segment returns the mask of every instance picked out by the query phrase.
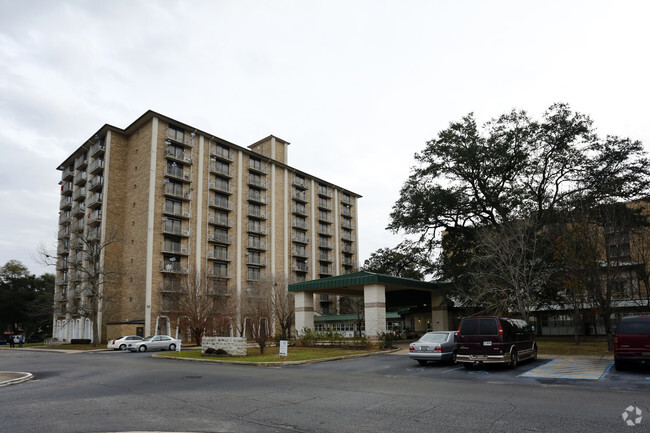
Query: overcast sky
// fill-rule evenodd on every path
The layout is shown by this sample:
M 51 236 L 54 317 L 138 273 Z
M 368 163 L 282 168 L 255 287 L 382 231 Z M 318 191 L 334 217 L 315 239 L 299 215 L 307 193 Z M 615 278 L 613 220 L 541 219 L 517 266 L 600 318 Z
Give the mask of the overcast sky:
M 473 111 L 481 123 L 517 107 L 538 118 L 553 102 L 568 102 L 573 109 L 590 115 L 601 134 L 620 135 L 650 143 L 650 2 L 644 1 L 349 1 L 137 1 L 60 1 L 0 0 L 0 149 L 4 166 L 0 173 L 0 265 L 17 258 L 34 273 L 55 272 L 34 262 L 38 244 L 55 245 L 60 195 L 58 165 L 105 123 L 124 128 L 149 108 L 244 147 L 272 133 L 289 142 L 289 164 L 362 195 L 359 205 L 360 264 L 378 248 L 395 246 L 401 239 L 385 230 L 392 207 L 414 161 L 413 155 L 450 123 Z

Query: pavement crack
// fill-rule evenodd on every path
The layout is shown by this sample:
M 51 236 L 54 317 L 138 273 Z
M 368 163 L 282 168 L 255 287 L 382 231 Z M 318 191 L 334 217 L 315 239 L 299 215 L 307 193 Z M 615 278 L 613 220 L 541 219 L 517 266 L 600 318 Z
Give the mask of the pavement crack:
M 504 413 L 491 422 L 490 427 L 491 431 L 495 424 L 508 415 L 514 412 L 517 408 L 517 406 L 511 402 L 507 400 L 504 400 L 504 402 L 508 403 L 511 407 L 512 408 L 508 411 Z

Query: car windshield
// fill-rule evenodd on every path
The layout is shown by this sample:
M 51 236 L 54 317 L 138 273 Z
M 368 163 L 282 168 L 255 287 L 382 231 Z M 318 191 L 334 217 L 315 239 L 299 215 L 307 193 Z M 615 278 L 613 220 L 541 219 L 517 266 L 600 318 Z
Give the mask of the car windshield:
M 418 342 L 425 343 L 441 343 L 446 342 L 448 338 L 448 334 L 446 333 L 428 333 L 421 337 L 418 341 Z

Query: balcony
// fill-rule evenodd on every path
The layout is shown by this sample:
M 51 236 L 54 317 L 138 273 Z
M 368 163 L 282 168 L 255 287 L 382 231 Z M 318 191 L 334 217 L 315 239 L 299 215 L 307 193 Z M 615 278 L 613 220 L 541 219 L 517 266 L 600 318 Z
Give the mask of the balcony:
M 321 252 L 318 255 L 318 259 L 319 261 L 328 262 L 333 262 L 333 258 L 332 257 L 329 253 Z
M 88 224 L 93 225 L 100 224 L 102 219 L 102 214 L 100 210 L 101 209 L 96 209 L 96 210 L 92 212 L 88 219 Z
M 333 243 L 327 240 L 323 239 L 319 239 L 318 246 L 319 248 L 330 249 L 330 250 L 333 249 Z
M 331 228 L 327 227 L 319 226 L 318 231 L 319 234 L 326 236 L 333 236 L 333 231 Z
M 191 193 L 189 188 L 184 188 L 177 184 L 169 183 L 165 183 L 163 194 L 166 196 L 183 200 L 191 200 Z
M 267 183 L 264 179 L 249 178 L 248 183 L 249 186 L 251 186 L 263 189 L 267 189 Z
M 267 163 L 251 159 L 250 161 L 249 159 L 249 169 L 252 171 L 258 172 L 259 173 L 268 174 L 268 167 Z
M 66 226 L 66 227 L 58 231 L 58 236 L 56 237 L 60 240 L 63 239 L 67 239 L 70 237 L 70 233 L 69 226 Z
M 267 243 L 257 238 L 248 238 L 247 247 L 248 248 L 250 249 L 267 250 Z
M 72 209 L 72 214 L 75 216 L 83 216 L 86 210 L 84 203 L 79 203 L 75 205 L 74 205 Z
M 353 217 L 352 212 L 350 207 L 345 207 L 345 206 L 341 208 L 341 215 L 349 217 Z
M 85 184 L 85 183 L 87 180 L 87 173 L 84 171 L 80 171 L 82 172 L 77 172 L 74 178 L 74 181 L 75 185 L 80 185 Z
M 105 163 L 103 159 L 96 159 L 96 160 L 92 162 L 88 171 L 92 174 L 96 174 L 102 172 L 105 166 Z
M 309 243 L 310 241 L 309 237 L 308 237 L 304 235 L 295 234 L 296 233 L 292 234 L 292 240 L 293 242 L 304 243 Z
M 213 250 L 207 252 L 207 258 L 209 259 L 223 261 L 232 261 L 229 257 L 228 252 L 227 250 Z
M 305 207 L 303 206 L 299 206 L 293 205 L 291 209 L 292 209 L 292 213 L 295 214 L 304 216 L 308 216 L 308 213 Z
M 224 244 L 231 244 L 231 239 L 229 235 L 223 233 L 217 232 L 211 234 L 210 235 L 209 233 L 207 241 L 214 242 Z
M 293 250 L 292 248 L 292 256 L 297 257 L 307 258 L 309 257 L 309 253 L 307 249 L 305 248 L 297 248 L 299 249 L 294 248 Z
M 299 263 L 292 263 L 292 271 L 303 272 L 308 272 L 309 269 L 307 264 L 298 262 Z
M 248 200 L 251 201 L 263 204 L 267 204 L 267 199 L 266 194 L 262 194 L 256 191 L 250 190 L 249 189 Z
M 165 157 L 168 159 L 186 164 L 192 164 L 193 160 L 191 154 L 192 153 L 186 153 L 185 151 L 178 149 L 172 147 L 165 150 Z
M 228 275 L 227 268 L 225 267 L 221 267 L 217 268 L 209 269 L 207 271 L 207 276 L 213 278 L 228 279 L 231 277 Z
M 60 202 L 60 209 L 63 210 L 70 209 L 72 206 L 72 197 L 70 196 L 65 196 Z
M 163 209 L 163 213 L 167 215 L 174 216 L 181 218 L 185 218 L 187 219 L 191 218 L 191 213 L 189 210 L 185 210 L 181 207 L 175 206 L 165 206 Z
M 319 274 L 322 275 L 332 275 L 332 269 L 330 268 L 332 267 L 320 265 L 322 266 L 319 266 Z
M 210 156 L 213 157 L 229 162 L 233 162 L 234 160 L 229 149 L 224 148 L 219 146 L 211 148 L 210 151 Z
M 59 285 L 67 285 L 68 281 L 67 277 L 58 277 L 60 278 L 56 278 L 56 284 Z
M 319 199 L 318 202 L 318 207 L 321 209 L 323 209 L 331 211 L 333 210 L 333 206 L 330 200 L 324 199 Z
M 68 195 L 72 194 L 72 182 L 66 181 L 65 183 L 64 181 L 61 187 L 61 194 L 64 195 Z
M 229 200 L 226 200 L 218 198 L 210 198 L 209 201 L 209 206 L 224 210 L 231 211 L 233 210 L 233 207 Z
M 253 224 L 249 223 L 248 226 L 248 232 L 257 234 L 266 235 L 267 233 L 267 228 L 258 224 Z
M 85 200 L 86 195 L 86 191 L 85 187 L 80 187 L 75 190 L 73 194 L 73 200 L 77 201 L 81 201 Z
M 103 177 L 101 176 L 95 176 L 90 180 L 89 184 L 88 189 L 92 191 L 95 191 L 99 189 L 103 186 Z
M 192 140 L 192 135 L 183 131 L 171 128 L 167 128 L 165 137 L 169 140 L 190 147 L 193 145 Z
M 190 237 L 190 229 L 185 229 L 180 226 L 172 224 L 169 224 L 163 223 L 162 233 L 165 234 L 174 235 L 184 237 Z
M 344 245 L 342 248 L 342 252 L 347 253 L 354 254 L 355 252 L 354 247 L 353 249 L 352 245 Z
M 179 243 L 163 241 L 161 251 L 166 254 L 177 254 L 188 255 L 188 248 Z
M 228 183 L 211 181 L 210 183 L 209 181 L 209 187 L 210 189 L 229 194 L 232 194 L 233 192 Z
M 356 266 L 356 261 L 352 258 L 343 258 L 342 263 L 345 266 L 352 266 L 352 267 Z
M 261 272 L 258 270 L 250 270 L 250 268 L 247 272 L 247 281 L 259 281 L 262 279 L 266 278 L 266 274 L 265 272 Z
M 210 164 L 210 172 L 216 174 L 230 178 L 232 177 L 231 172 L 229 165 L 223 164 L 217 164 L 213 162 L 213 163 Z
M 355 235 L 354 237 L 351 233 L 343 231 L 341 235 L 341 239 L 353 242 L 355 241 Z
M 343 219 L 341 222 L 341 227 L 348 228 L 348 229 L 352 229 L 354 228 L 352 222 L 349 220 Z
M 187 274 L 188 270 L 187 266 L 183 266 L 180 262 L 174 261 L 175 262 L 169 261 L 162 261 L 161 264 L 161 272 L 165 273 L 182 274 Z
M 105 144 L 103 140 L 101 140 L 93 144 L 90 148 L 90 156 L 93 157 L 104 153 L 105 151 Z
M 187 182 L 191 182 L 191 174 L 189 170 L 184 170 L 183 167 L 177 165 L 175 166 L 167 166 L 165 170 L 165 175 L 171 178 Z
M 307 182 L 304 178 L 300 178 L 295 176 L 292 179 L 292 185 L 299 187 L 303 189 L 307 189 Z
M 68 166 L 70 167 L 65 167 L 62 171 L 62 180 L 64 181 L 72 179 L 74 176 L 74 171 L 73 167 L 72 167 Z
M 340 198 L 341 203 L 352 205 L 353 203 L 353 201 L 351 197 L 347 195 L 343 194 L 342 194 Z
M 302 191 L 294 190 L 292 192 L 292 199 L 298 201 L 300 201 L 306 203 L 308 202 L 306 192 Z
M 58 255 L 67 254 L 71 251 L 70 250 L 68 246 L 60 243 L 59 244 L 57 248 L 57 253 Z
M 228 227 L 228 228 L 232 227 L 232 225 L 229 221 L 229 219 L 227 215 L 226 216 L 220 215 L 209 215 L 208 218 L 208 222 L 211 224 L 224 227 Z
M 87 167 L 88 161 L 87 155 L 81 155 L 75 159 L 75 169 L 78 170 L 82 170 Z
M 255 255 L 249 254 L 247 252 L 247 265 L 258 266 L 266 267 L 266 259 L 260 257 Z
M 71 219 L 70 213 L 62 212 L 59 219 L 59 224 L 61 225 L 65 225 L 70 223 Z
M 248 216 L 256 218 L 265 219 L 267 218 L 267 212 L 266 212 L 262 210 L 253 208 L 254 209 L 249 208 L 248 211 Z
M 319 221 L 329 223 L 331 224 L 333 221 L 331 214 L 324 212 L 320 212 L 318 217 Z
M 332 198 L 333 196 L 333 191 L 332 189 L 327 187 L 319 186 L 318 190 L 318 194 L 325 197 Z
M 292 227 L 303 229 L 307 230 L 309 228 L 307 223 L 305 220 L 295 219 L 293 220 L 292 221 Z
M 160 291 L 163 293 L 174 293 L 178 294 L 187 293 L 187 288 L 179 283 L 178 281 L 162 281 L 160 285 Z
M 87 204 L 89 208 L 96 208 L 100 206 L 101 206 L 103 200 L 103 196 L 101 192 L 97 192 L 93 194 L 92 194 L 90 198 L 88 200 Z

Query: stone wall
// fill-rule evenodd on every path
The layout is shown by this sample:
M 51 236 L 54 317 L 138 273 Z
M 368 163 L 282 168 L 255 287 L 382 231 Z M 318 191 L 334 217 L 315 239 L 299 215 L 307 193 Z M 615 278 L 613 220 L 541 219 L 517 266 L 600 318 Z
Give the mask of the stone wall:
M 237 356 L 245 356 L 246 354 L 247 343 L 246 338 L 242 337 L 203 337 L 201 350 L 203 354 L 207 348 L 211 348 L 216 350 L 221 349 L 225 351 L 230 355 Z

